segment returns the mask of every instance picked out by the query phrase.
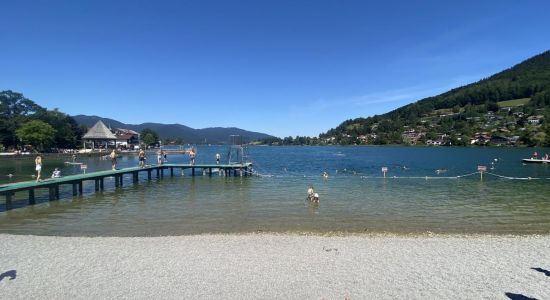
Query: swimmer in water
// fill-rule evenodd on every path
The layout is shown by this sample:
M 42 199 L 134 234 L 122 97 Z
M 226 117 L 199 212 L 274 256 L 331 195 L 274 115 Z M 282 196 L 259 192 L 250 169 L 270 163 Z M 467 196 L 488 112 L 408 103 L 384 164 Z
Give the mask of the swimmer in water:
M 310 202 L 311 201 L 313 200 L 314 192 L 312 185 L 311 187 L 310 185 L 307 191 L 307 198 Z

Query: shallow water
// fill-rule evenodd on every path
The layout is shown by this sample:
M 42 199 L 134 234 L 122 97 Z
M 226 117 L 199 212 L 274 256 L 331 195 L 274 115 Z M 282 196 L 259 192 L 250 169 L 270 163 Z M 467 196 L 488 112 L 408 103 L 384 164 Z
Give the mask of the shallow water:
M 276 232 L 381 232 L 414 233 L 422 232 L 519 234 L 550 233 L 550 165 L 522 165 L 521 159 L 529 156 L 533 149 L 472 148 L 358 147 L 249 147 L 249 155 L 261 177 L 247 177 L 191 176 L 187 173 L 148 182 L 143 173 L 139 185 L 133 185 L 128 177 L 123 188 L 115 189 L 113 180 L 105 179 L 105 191 L 95 194 L 92 182 L 85 186 L 85 195 L 72 198 L 71 186 L 61 187 L 61 201 L 47 201 L 47 191 L 37 192 L 37 205 L 24 206 L 25 193 L 16 195 L 15 209 L 0 212 L 0 232 L 20 234 L 86 236 L 153 236 L 207 233 L 231 233 L 265 231 Z M 0 172 L 2 182 L 28 180 L 33 172 L 33 160 L 24 161 L 0 160 Z M 213 163 L 215 153 L 226 154 L 226 147 L 199 147 L 197 163 Z M 50 172 L 58 166 L 65 175 L 81 172 L 78 166 L 64 166 L 63 159 L 45 159 L 44 172 Z M 110 169 L 110 161 L 93 158 L 85 158 L 89 171 Z M 522 179 L 504 179 L 486 173 L 482 182 L 477 174 L 456 178 L 476 172 L 479 164 L 486 165 L 489 173 Z M 322 198 L 318 205 L 305 201 L 306 190 L 311 184 Z M 129 155 L 119 159 L 119 168 L 137 165 L 137 157 Z M 186 163 L 189 157 L 182 155 L 169 155 L 169 162 Z M 385 165 L 388 169 L 387 178 L 383 179 L 381 169 Z M 321 175 L 326 169 L 330 178 L 324 181 Z M 550 152 L 550 149 L 535 149 L 540 153 Z M 148 160 L 156 160 L 151 152 Z M 9 179 L 5 174 L 15 174 Z

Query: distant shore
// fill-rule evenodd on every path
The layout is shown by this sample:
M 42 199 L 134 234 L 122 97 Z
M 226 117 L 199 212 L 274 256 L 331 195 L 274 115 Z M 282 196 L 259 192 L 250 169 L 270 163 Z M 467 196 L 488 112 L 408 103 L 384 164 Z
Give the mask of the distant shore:
M 111 298 L 134 299 L 171 298 L 264 299 L 455 299 L 508 299 L 521 296 L 540 299 L 550 298 L 550 235 L 535 236 L 447 235 L 382 235 L 319 236 L 284 234 L 205 235 L 140 238 L 96 237 L 98 238 L 25 236 L 0 234 L 0 288 L 5 299 L 84 299 Z

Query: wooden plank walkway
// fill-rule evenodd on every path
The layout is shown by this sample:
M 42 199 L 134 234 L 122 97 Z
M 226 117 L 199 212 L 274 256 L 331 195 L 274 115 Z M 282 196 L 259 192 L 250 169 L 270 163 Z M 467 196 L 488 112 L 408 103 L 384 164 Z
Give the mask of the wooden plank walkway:
M 68 184 L 72 185 L 73 191 L 73 196 L 83 193 L 83 181 L 95 181 L 95 191 L 104 190 L 104 179 L 107 177 L 115 177 L 115 187 L 119 187 L 123 185 L 123 176 L 127 174 L 132 174 L 134 184 L 139 182 L 139 172 L 147 172 L 147 179 L 152 180 L 152 171 L 156 171 L 156 177 L 160 178 L 164 177 L 164 170 L 170 170 L 170 176 L 174 176 L 174 169 L 181 169 L 182 171 L 186 169 L 191 169 L 193 177 L 197 168 L 211 176 L 215 169 L 222 171 L 225 176 L 238 176 L 236 175 L 245 176 L 249 174 L 248 169 L 252 166 L 251 162 L 241 164 L 173 164 L 147 165 L 143 168 L 139 167 L 135 167 L 113 170 L 93 172 L 83 174 L 71 175 L 58 178 L 48 178 L 38 182 L 34 181 L 29 181 L 0 185 L 0 195 L 6 196 L 6 209 L 10 209 L 13 198 L 16 192 L 28 191 L 28 196 L 29 204 L 35 204 L 35 189 L 49 189 L 49 199 L 54 200 L 59 199 L 59 185 Z

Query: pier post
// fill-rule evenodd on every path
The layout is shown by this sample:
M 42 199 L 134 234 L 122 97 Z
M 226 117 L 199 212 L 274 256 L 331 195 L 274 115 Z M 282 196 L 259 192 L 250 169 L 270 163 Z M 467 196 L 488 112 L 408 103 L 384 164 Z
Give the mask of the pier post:
M 174 176 L 173 167 L 170 167 L 170 176 L 173 177 Z
M 59 185 L 55 185 L 54 190 L 56 200 L 59 200 L 60 198 Z
M 115 187 L 119 187 L 119 181 L 118 176 L 114 176 L 115 182 Z
M 79 181 L 78 186 L 79 194 L 82 195 L 83 193 L 83 181 Z
M 14 196 L 14 193 L 7 193 L 6 195 L 5 193 L 6 199 L 6 203 L 5 201 L 6 206 L 6 210 L 7 210 L 11 209 L 13 196 Z
M 104 190 L 104 177 L 101 177 L 100 180 L 100 190 L 104 191 L 102 190 Z
M 160 170 L 161 174 L 161 178 L 165 177 L 164 176 L 164 168 L 161 168 Z
M 78 184 L 74 183 L 72 185 L 72 190 L 73 196 L 77 196 L 77 185 Z
M 29 189 L 29 205 L 35 204 L 35 196 L 34 189 L 30 188 L 32 189 Z
M 209 171 L 209 175 L 211 178 L 212 174 L 212 169 L 210 166 Z
M 55 200 L 55 192 L 53 187 L 49 187 L 49 200 L 51 201 Z
M 157 179 L 158 178 L 160 177 L 160 172 L 159 168 L 156 168 Z
M 148 179 L 150 182 L 151 178 L 151 170 L 150 169 L 146 172 L 148 172 Z
M 96 192 L 99 191 L 99 179 L 95 179 L 94 182 L 95 180 L 95 190 Z
M 122 174 L 120 175 L 119 176 L 119 182 L 120 180 L 119 185 L 121 188 L 123 185 L 123 174 Z
M 192 171 L 192 176 L 195 176 L 195 169 L 193 166 Z

